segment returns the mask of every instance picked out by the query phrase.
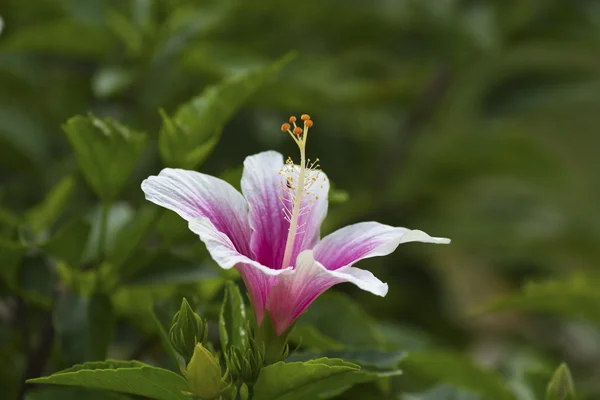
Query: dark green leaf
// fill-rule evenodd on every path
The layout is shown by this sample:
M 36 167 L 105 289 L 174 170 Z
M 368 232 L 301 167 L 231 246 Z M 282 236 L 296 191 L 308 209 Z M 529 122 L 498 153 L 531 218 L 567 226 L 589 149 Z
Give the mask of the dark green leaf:
M 87 58 L 99 58 L 108 52 L 113 42 L 110 35 L 99 26 L 86 25 L 70 20 L 56 20 L 23 27 L 13 34 L 4 44 L 4 49 L 11 50 L 37 52 L 45 54 L 52 54 L 72 56 Z
M 64 356 L 70 364 L 86 361 L 102 360 L 106 358 L 108 347 L 112 340 L 115 323 L 115 317 L 112 305 L 109 298 L 103 294 L 95 294 L 90 297 L 82 297 L 72 292 L 66 292 L 58 300 L 54 314 L 54 325 L 60 341 Z
M 514 309 L 543 312 L 549 312 L 572 317 L 579 317 L 600 325 L 600 294 L 597 289 L 599 281 L 595 275 L 583 274 L 576 274 L 564 280 L 539 283 L 530 283 L 519 293 L 494 300 L 476 312 L 479 314 Z
M 188 390 L 187 383 L 183 377 L 167 370 L 150 366 L 136 361 L 108 361 L 104 362 L 90 362 L 73 367 L 46 377 L 30 379 L 29 383 L 65 385 L 108 390 L 136 395 L 158 400 L 190 400 L 181 393 Z
M 340 293 L 327 293 L 324 295 L 320 296 L 302 317 L 298 320 L 297 327 L 300 327 L 301 332 L 306 330 L 303 325 L 311 325 L 315 328 L 323 335 L 334 341 L 341 343 L 345 346 L 360 348 L 375 348 L 379 346 L 384 342 L 384 338 L 375 321 L 347 296 Z
M 254 400 L 282 400 L 328 398 L 341 393 L 356 384 L 376 380 L 383 377 L 398 375 L 398 371 L 380 374 L 372 372 L 361 371 L 358 365 L 338 359 L 321 358 L 316 360 L 289 363 L 279 362 L 270 365 L 262 369 L 254 389 Z
M 57 183 L 46 196 L 43 202 L 27 212 L 26 218 L 33 231 L 38 233 L 45 229 L 50 228 L 56 221 L 67 204 L 72 194 L 75 187 L 75 180 L 72 176 L 67 176 Z
M 75 152 L 79 166 L 85 179 L 99 197 L 104 201 L 114 201 L 127 181 L 145 146 L 146 138 L 145 134 L 134 131 L 114 120 L 97 118 L 93 116 L 76 116 L 67 121 L 63 128 Z
M 290 335 L 289 341 L 299 344 L 306 348 L 321 350 L 331 349 L 338 350 L 343 348 L 344 344 L 322 333 L 313 325 L 306 323 L 299 323 L 294 328 Z
M 219 277 L 219 271 L 206 263 L 200 263 L 196 261 L 191 261 L 167 254 L 151 257 L 143 253 L 135 255 L 147 261 L 144 265 L 135 265 L 139 270 L 130 270 L 130 266 L 135 264 L 128 264 L 123 266 L 124 271 L 123 276 L 127 278 L 122 283 L 129 286 L 160 285 L 180 283 L 192 283 L 200 281 Z
M 515 398 L 513 394 L 497 374 L 491 371 L 478 366 L 461 355 L 440 351 L 422 351 L 411 353 L 401 362 L 400 367 L 405 371 L 406 376 L 417 375 L 428 377 L 440 383 L 445 383 L 480 394 L 486 398 L 501 400 L 514 400 Z
M 156 304 L 150 307 L 149 311 L 157 329 L 164 349 L 169 355 L 173 364 L 173 368 L 176 367 L 180 370 L 185 369 L 185 361 L 177 352 L 171 343 L 168 333 L 172 317 L 175 313 L 174 307 L 169 307 L 170 303 L 166 302 L 163 304 Z
M 575 389 L 570 371 L 567 365 L 563 363 L 557 369 L 548 385 L 545 400 L 575 400 Z
M 169 166 L 190 169 L 194 169 L 204 161 L 217 143 L 222 129 L 225 124 L 243 103 L 252 95 L 271 77 L 290 61 L 293 55 L 287 55 L 276 62 L 265 67 L 227 79 L 219 84 L 207 88 L 197 97 L 180 107 L 172 117 L 162 110 L 161 115 L 163 122 L 159 138 L 160 153 L 164 163 Z
M 15 285 L 17 281 L 18 269 L 22 258 L 25 252 L 25 248 L 21 244 L 3 239 L 0 239 L 0 276 L 10 285 Z
M 126 395 L 114 392 L 90 389 L 86 389 L 73 387 L 68 387 L 64 388 L 54 388 L 42 390 L 31 391 L 27 393 L 27 400 L 79 400 L 83 399 L 90 400 L 130 400 L 130 397 Z
M 219 330 L 222 348 L 225 354 L 230 347 L 234 347 L 240 350 L 244 354 L 246 347 L 248 332 L 246 331 L 248 324 L 244 301 L 238 286 L 229 280 L 226 284 L 224 298 L 221 309 L 219 321 Z
M 147 235 L 152 225 L 160 214 L 160 210 L 150 205 L 145 205 L 138 210 L 133 218 L 132 222 L 122 227 L 117 234 L 113 247 L 109 254 L 109 261 L 117 268 L 129 258 Z
M 82 260 L 82 256 L 88 242 L 91 229 L 91 225 L 86 221 L 78 219 L 73 219 L 61 227 L 56 233 L 43 247 L 48 253 L 61 260 L 63 260 L 73 267 L 79 266 Z

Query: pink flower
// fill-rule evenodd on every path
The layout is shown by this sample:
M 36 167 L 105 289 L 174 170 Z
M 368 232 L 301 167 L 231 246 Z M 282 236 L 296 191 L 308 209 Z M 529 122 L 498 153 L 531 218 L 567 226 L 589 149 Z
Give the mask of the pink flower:
M 369 257 L 389 255 L 402 243 L 415 241 L 435 243 L 450 243 L 449 239 L 432 237 L 421 231 L 389 226 L 374 222 L 365 222 L 343 227 L 320 240 L 320 226 L 327 213 L 329 184 L 327 178 L 318 168 L 318 161 L 305 160 L 305 151 L 308 128 L 313 125 L 309 117 L 303 114 L 304 128 L 296 126 L 294 117 L 289 118 L 295 129 L 284 123 L 281 130 L 288 131 L 302 152 L 300 165 L 294 165 L 290 158 L 285 164 L 281 154 L 269 151 L 246 157 L 241 185 L 243 195 L 223 180 L 194 171 L 167 168 L 143 181 L 142 188 L 148 200 L 174 211 L 188 221 L 190 229 L 200 237 L 214 260 L 224 269 L 237 268 L 245 282 L 259 326 L 267 310 L 279 335 L 286 331 L 296 319 L 317 297 L 335 284 L 349 281 L 362 289 L 380 296 L 387 295 L 388 287 L 370 272 L 353 266 L 356 262 Z

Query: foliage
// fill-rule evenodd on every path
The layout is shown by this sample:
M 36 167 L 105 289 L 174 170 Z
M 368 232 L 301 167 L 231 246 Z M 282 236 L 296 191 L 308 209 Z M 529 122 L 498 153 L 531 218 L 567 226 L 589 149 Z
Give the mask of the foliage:
M 428 0 L 308 2 L 155 0 L 0 0 L 0 393 L 8 399 L 126 399 L 133 395 L 159 399 L 185 399 L 190 389 L 186 367 L 200 341 L 206 358 L 222 365 L 219 393 L 225 398 L 286 399 L 307 398 L 436 400 L 453 399 L 594 399 L 600 397 L 600 386 L 594 376 L 600 366 L 599 218 L 598 147 L 600 60 L 596 55 L 600 28 L 600 9 L 596 1 L 470 0 Z M 390 257 L 360 262 L 391 286 L 385 300 L 342 285 L 318 299 L 297 322 L 283 351 L 286 360 L 265 366 L 265 353 L 236 272 L 220 270 L 183 220 L 144 201 L 139 182 L 166 166 L 194 169 L 224 178 L 238 188 L 244 156 L 273 148 L 287 154 L 292 146 L 278 128 L 291 114 L 310 112 L 315 122 L 310 148 L 333 183 L 323 235 L 345 224 L 365 219 L 418 228 L 454 240 L 446 248 L 405 245 Z M 188 318 L 173 325 L 176 312 Z

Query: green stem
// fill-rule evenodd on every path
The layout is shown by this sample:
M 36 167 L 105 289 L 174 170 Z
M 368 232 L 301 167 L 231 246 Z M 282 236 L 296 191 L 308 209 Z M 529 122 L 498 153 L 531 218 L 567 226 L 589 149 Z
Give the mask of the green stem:
M 111 205 L 108 201 L 102 202 L 102 207 L 100 225 L 99 240 L 98 253 L 99 259 L 105 260 L 107 256 L 106 242 L 107 240 L 107 233 L 108 219 Z

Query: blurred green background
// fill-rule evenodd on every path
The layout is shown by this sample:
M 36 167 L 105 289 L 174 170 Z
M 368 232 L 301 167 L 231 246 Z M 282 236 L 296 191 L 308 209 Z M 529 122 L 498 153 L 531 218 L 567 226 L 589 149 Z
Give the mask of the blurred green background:
M 23 393 L 22 380 L 95 357 L 84 349 L 89 340 L 93 306 L 112 310 L 105 316 L 115 336 L 107 350 L 112 358 L 141 358 L 159 363 L 165 359 L 151 318 L 143 313 L 152 302 L 175 305 L 185 293 L 206 316 L 216 315 L 224 274 L 207 258 L 203 247 L 174 215 L 163 215 L 137 252 L 154 256 L 140 259 L 110 295 L 89 306 L 89 279 L 98 263 L 99 201 L 81 176 L 74 153 L 61 127 L 74 114 L 110 117 L 148 136 L 148 143 L 110 213 L 108 247 L 118 245 L 120 230 L 153 209 L 144 201 L 139 182 L 163 168 L 159 155 L 160 108 L 170 114 L 209 85 L 271 63 L 293 49 L 298 55 L 244 103 L 224 127 L 218 144 L 197 170 L 238 182 L 244 157 L 270 148 L 297 158 L 295 146 L 278 128 L 290 116 L 308 112 L 314 121 L 307 153 L 317 158 L 335 186 L 323 235 L 348 223 L 370 220 L 417 229 L 454 240 L 450 246 L 405 244 L 389 257 L 364 261 L 360 265 L 391 285 L 388 297 L 381 299 L 345 284 L 315 303 L 300 325 L 305 350 L 360 347 L 367 340 L 368 348 L 427 349 L 439 349 L 490 369 L 521 399 L 535 399 L 561 361 L 568 362 L 582 399 L 600 397 L 600 277 L 599 148 L 600 100 L 600 2 L 593 0 L 406 0 L 277 2 L 266 0 L 0 0 L 0 269 L 0 392 L 11 399 Z M 362 385 L 344 393 L 345 398 L 444 399 L 495 398 L 476 384 L 407 364 L 404 376 L 385 385 Z M 84 236 L 71 233 L 65 247 L 79 248 L 72 263 L 67 253 L 37 245 L 81 220 L 91 225 Z M 51 219 L 36 229 L 36 208 L 57 185 L 70 194 L 56 198 Z M 358 317 L 337 323 L 347 328 L 345 334 L 318 317 L 339 307 L 351 307 Z M 77 398 L 79 391 L 28 391 L 30 399 Z M 349 330 L 374 329 L 382 342 L 345 337 Z

